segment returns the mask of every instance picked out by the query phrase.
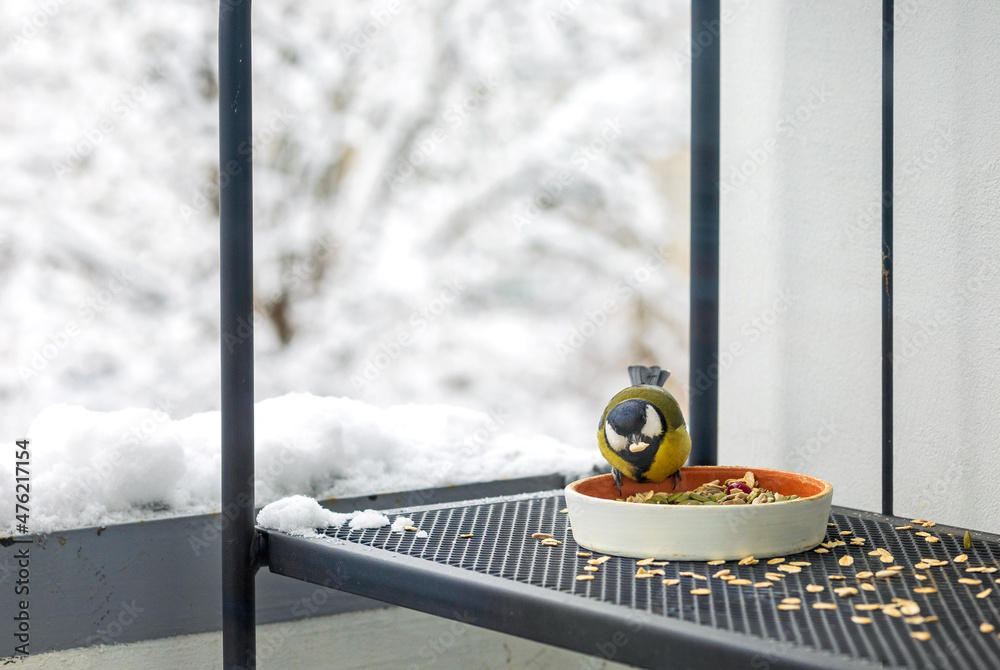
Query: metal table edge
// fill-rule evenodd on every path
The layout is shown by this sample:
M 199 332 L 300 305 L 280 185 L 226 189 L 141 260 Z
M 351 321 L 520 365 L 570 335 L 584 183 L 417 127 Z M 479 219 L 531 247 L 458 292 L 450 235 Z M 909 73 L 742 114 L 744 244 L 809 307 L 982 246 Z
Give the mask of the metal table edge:
M 351 542 L 332 538 L 304 538 L 258 528 L 265 537 L 270 572 L 400 606 L 602 658 L 646 668 L 700 668 L 727 663 L 739 667 L 852 669 L 886 667 L 872 662 L 637 611 L 620 606 Z

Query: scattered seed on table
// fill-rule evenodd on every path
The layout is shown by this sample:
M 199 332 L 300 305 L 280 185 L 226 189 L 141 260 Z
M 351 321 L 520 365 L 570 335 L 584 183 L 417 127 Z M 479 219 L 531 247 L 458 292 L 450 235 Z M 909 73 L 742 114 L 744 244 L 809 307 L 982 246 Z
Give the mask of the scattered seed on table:
M 968 555 L 963 553 L 955 557 L 953 560 L 956 563 L 962 563 L 967 562 L 968 558 Z
M 915 564 L 913 568 L 920 569 L 928 569 L 932 566 L 922 561 Z
M 799 610 L 801 609 L 800 605 L 796 604 L 786 604 L 778 604 L 777 607 L 778 610 L 789 611 Z
M 835 574 L 833 575 L 829 575 L 828 578 L 830 580 L 844 580 L 847 578 L 843 575 Z
M 910 636 L 917 640 L 924 641 L 931 639 L 931 634 L 926 631 L 915 631 L 910 633 Z
M 835 594 L 842 598 L 846 598 L 853 595 L 857 595 L 859 592 L 857 588 L 851 587 L 840 587 L 838 588 L 834 588 L 833 590 Z
M 595 565 L 601 565 L 610 560 L 610 556 L 601 556 L 601 557 L 594 559 L 587 560 L 588 564 Z
M 978 599 L 983 599 L 987 597 L 991 594 L 993 589 L 989 588 L 977 593 L 975 597 Z
M 866 542 L 866 538 L 855 537 L 850 540 L 850 544 L 854 546 L 864 546 Z
M 930 537 L 930 533 L 929 533 L 925 531 L 918 531 L 914 533 L 916 536 L 925 537 Z
M 801 604 L 801 599 L 797 597 L 787 597 L 781 600 L 781 604 Z
M 593 553 L 589 552 L 577 552 L 577 556 L 580 557 L 584 558 L 591 557 Z
M 728 581 L 732 580 L 736 578 L 735 575 L 728 574 L 722 575 L 718 578 L 724 581 Z
M 677 585 L 680 583 L 680 579 L 674 578 L 670 578 L 666 579 L 663 579 L 661 583 L 665 585 Z
M 652 558 L 645 558 L 640 560 L 636 562 L 636 565 L 641 566 L 649 565 L 650 564 L 654 561 L 655 561 L 655 557 L 650 557 Z
M 912 602 L 908 602 L 900 605 L 899 608 L 900 613 L 905 616 L 914 616 L 920 613 L 920 606 Z
M 790 565 L 802 567 L 811 566 L 811 563 L 806 561 L 793 561 L 788 564 Z
M 878 578 L 896 576 L 899 572 L 896 570 L 891 570 L 885 569 L 887 570 L 880 570 L 875 573 L 875 577 L 880 577 Z
M 403 526 L 404 530 L 411 531 L 417 531 L 420 529 L 414 526 Z
M 812 604 L 812 609 L 832 610 L 836 610 L 838 606 L 834 603 L 820 602 L 816 602 Z
M 726 582 L 730 585 L 735 585 L 739 586 L 746 585 L 750 585 L 752 584 L 751 580 L 740 578 L 729 580 Z
M 644 567 L 639 567 L 639 568 L 635 575 L 635 579 L 648 578 L 653 575 L 647 571 Z
M 720 578 L 722 577 L 730 574 L 730 569 L 723 569 L 718 571 L 711 576 L 714 578 Z
M 558 511 L 561 513 L 566 514 L 569 512 L 568 508 L 564 508 Z
M 858 586 L 863 590 L 870 591 L 876 591 L 876 589 L 875 585 L 871 583 L 865 582 L 866 583 L 862 583 Z
M 652 576 L 654 575 L 659 576 L 665 576 L 665 571 L 661 569 L 654 569 L 649 571 L 648 570 L 648 574 Z M 696 575 L 695 578 L 703 580 L 707 580 L 705 576 Z
M 583 566 L 583 570 L 587 572 L 598 572 L 599 570 L 600 569 L 596 566 L 587 565 Z
M 939 620 L 937 616 L 936 615 L 932 615 L 924 618 L 924 623 L 930 623 L 935 622 Z
M 801 572 L 802 570 L 800 567 L 788 564 L 781 564 L 777 566 L 777 570 L 781 572 L 785 572 L 791 574 L 796 574 Z
M 860 616 L 855 615 L 851 617 L 851 621 L 857 624 L 866 625 L 871 623 L 872 619 L 868 617 Z
M 813 584 L 807 584 L 805 587 L 808 592 L 814 593 L 818 593 L 824 591 L 825 587 L 821 585 Z
M 882 612 L 887 615 L 896 618 L 902 617 L 902 614 L 898 608 L 894 605 L 890 605 L 882 607 Z
M 972 539 L 970 531 L 966 530 L 964 534 L 963 541 L 963 547 L 966 549 L 972 549 Z
M 922 524 L 923 527 L 932 527 L 936 526 L 936 522 L 931 521 L 927 521 Z
M 915 574 L 914 576 L 917 580 L 921 581 L 925 581 L 928 579 L 927 576 L 920 574 Z
M 875 574 L 871 571 L 863 571 L 856 573 L 855 577 L 858 579 L 865 579 L 872 578 Z
M 994 632 L 995 628 L 993 624 L 985 622 L 980 624 L 979 628 L 980 632 L 987 634 Z
M 554 537 L 552 534 L 540 532 L 536 532 L 531 535 L 532 539 L 539 539 L 539 540 L 552 538 Z
M 752 565 L 759 562 L 751 555 L 741 559 L 738 563 L 738 565 Z
M 853 531 L 848 530 L 844 530 L 839 533 L 841 536 L 845 536 L 853 534 Z
M 911 519 L 911 523 L 920 524 L 927 522 L 925 521 L 927 520 L 919 519 Z
M 772 558 L 767 561 L 767 564 L 770 565 L 784 563 L 786 559 L 782 557 L 775 557 L 777 558 Z
M 880 555 L 880 561 L 884 563 L 894 563 L 894 557 L 887 552 Z
M 772 586 L 772 583 L 769 581 L 760 581 L 762 582 L 757 582 L 753 584 L 754 588 L 768 588 Z
M 932 537 L 926 537 L 925 540 L 929 543 L 935 543 L 939 542 L 939 538 L 931 536 Z
M 912 589 L 914 593 L 922 594 L 937 593 L 937 589 L 934 587 L 920 587 Z
M 711 591 L 709 588 L 696 588 L 689 591 L 693 595 L 710 595 Z
M 581 574 L 576 576 L 576 580 L 579 581 L 584 581 L 593 580 L 594 576 L 590 574 Z
M 828 522 L 827 526 L 830 527 L 835 527 L 836 525 L 836 524 L 832 522 Z
M 721 565 L 727 562 L 723 559 L 715 559 L 717 560 L 712 560 L 707 562 L 707 565 L 712 566 Z
M 921 625 L 926 623 L 926 618 L 922 616 L 912 616 L 904 618 L 904 622 L 910 625 Z
M 982 580 L 966 577 L 957 579 L 958 583 L 968 585 L 978 585 L 982 583 Z
M 854 561 L 853 557 L 849 555 L 844 555 L 837 561 L 840 565 L 845 567 L 853 565 Z
M 671 562 L 667 561 L 655 561 L 651 563 L 651 565 L 658 566 L 664 566 L 669 564 Z
M 550 547 L 558 546 L 563 543 L 561 541 L 551 538 L 547 538 L 549 539 L 544 539 L 539 542 L 543 546 L 552 546 Z
M 872 611 L 882 609 L 883 605 L 880 603 L 860 603 L 854 605 L 854 608 L 859 611 Z
M 459 537 L 465 539 L 474 537 L 474 534 L 470 533 L 466 533 L 468 534 L 460 534 Z
M 893 527 L 897 530 L 908 530 L 912 529 L 912 526 L 908 525 L 904 526 Z
M 829 553 L 829 549 L 823 548 L 824 547 L 820 547 L 813 550 L 815 553 L 822 554 Z
M 891 571 L 902 571 L 905 567 L 901 565 L 893 565 L 886 568 L 884 569 Z

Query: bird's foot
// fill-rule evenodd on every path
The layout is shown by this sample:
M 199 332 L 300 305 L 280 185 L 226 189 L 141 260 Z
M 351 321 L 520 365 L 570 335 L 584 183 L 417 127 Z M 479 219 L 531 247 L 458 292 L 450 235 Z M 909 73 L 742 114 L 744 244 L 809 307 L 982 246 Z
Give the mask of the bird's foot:
M 673 479 L 672 489 L 676 491 L 677 485 L 681 482 L 682 477 L 680 469 L 679 469 L 669 476 Z
M 622 483 L 622 474 L 619 470 L 612 468 L 612 475 L 613 481 L 618 493 L 619 497 L 623 496 L 622 495 L 621 485 Z

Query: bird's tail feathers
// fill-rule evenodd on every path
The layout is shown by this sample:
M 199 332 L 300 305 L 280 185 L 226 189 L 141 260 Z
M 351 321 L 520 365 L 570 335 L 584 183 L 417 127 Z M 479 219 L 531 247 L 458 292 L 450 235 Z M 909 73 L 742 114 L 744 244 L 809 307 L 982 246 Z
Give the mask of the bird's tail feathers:
M 634 385 L 654 385 L 662 387 L 670 374 L 670 370 L 664 370 L 657 366 L 648 367 L 639 365 L 628 366 L 628 371 L 631 383 Z

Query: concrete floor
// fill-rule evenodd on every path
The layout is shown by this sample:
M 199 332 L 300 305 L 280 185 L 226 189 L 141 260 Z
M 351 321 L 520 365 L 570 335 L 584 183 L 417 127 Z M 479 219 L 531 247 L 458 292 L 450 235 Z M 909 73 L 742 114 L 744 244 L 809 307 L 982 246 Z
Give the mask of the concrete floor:
M 379 670 L 386 668 L 401 670 L 437 669 L 442 670 L 488 670 L 512 668 L 556 670 L 611 670 L 631 667 L 578 653 L 567 651 L 460 623 L 400 608 L 393 607 L 290 622 L 257 626 L 258 670 L 296 669 Z M 221 633 L 207 633 L 147 641 L 142 643 L 69 650 L 29 657 L 11 666 L 20 670 L 47 670 L 70 668 L 81 670 L 185 668 L 221 669 Z

